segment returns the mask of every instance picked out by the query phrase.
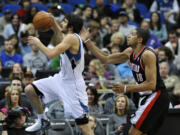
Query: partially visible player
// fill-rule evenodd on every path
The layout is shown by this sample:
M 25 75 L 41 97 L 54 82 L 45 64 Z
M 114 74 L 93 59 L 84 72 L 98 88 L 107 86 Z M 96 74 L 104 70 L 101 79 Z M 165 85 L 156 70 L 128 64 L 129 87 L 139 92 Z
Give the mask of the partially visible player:
M 61 69 L 59 73 L 47 78 L 38 80 L 27 86 L 25 89 L 26 94 L 29 98 L 37 113 L 38 118 L 37 122 L 33 125 L 25 129 L 28 132 L 32 132 L 37 131 L 43 128 L 47 128 L 43 124 L 47 117 L 44 115 L 42 105 L 37 95 L 43 95 L 43 103 L 47 103 L 53 100 L 61 98 L 63 102 L 64 108 L 64 113 L 66 117 L 74 118 L 77 124 L 78 124 L 84 135 L 91 135 L 91 131 L 88 123 L 88 100 L 86 90 L 86 86 L 83 78 L 82 73 L 84 69 L 84 51 L 82 41 L 79 35 L 78 35 L 81 31 L 83 24 L 83 20 L 79 17 L 72 14 L 68 14 L 65 18 L 61 25 L 62 25 L 62 30 L 58 25 L 55 20 L 53 27 L 59 34 L 61 39 L 62 34 L 61 31 L 66 32 L 66 36 L 63 38 L 62 42 L 57 45 L 54 49 L 50 49 L 44 46 L 40 40 L 36 37 L 28 37 L 28 43 L 31 45 L 36 45 L 44 54 L 50 58 L 53 58 L 59 55 L 61 56 Z
M 105 54 L 98 48 L 93 44 L 89 38 L 89 32 L 85 30 L 84 31 L 81 36 L 83 39 L 86 45 L 96 57 L 100 59 L 103 63 L 108 64 L 118 64 L 130 60 L 130 66 L 137 84 L 131 84 L 127 85 L 119 84 L 114 85 L 113 89 L 115 92 L 122 93 L 136 92 L 140 92 L 141 97 L 139 101 L 139 106 L 135 114 L 131 119 L 132 126 L 129 131 L 129 135 L 146 135 L 144 134 L 153 135 L 158 130 L 162 123 L 168 111 L 169 105 L 169 99 L 164 83 L 160 77 L 159 72 L 158 60 L 156 54 L 150 48 L 146 47 L 146 43 L 149 37 L 149 32 L 145 30 L 141 29 L 136 29 L 129 35 L 127 41 L 129 46 L 130 47 L 123 51 L 124 52 L 109 55 Z

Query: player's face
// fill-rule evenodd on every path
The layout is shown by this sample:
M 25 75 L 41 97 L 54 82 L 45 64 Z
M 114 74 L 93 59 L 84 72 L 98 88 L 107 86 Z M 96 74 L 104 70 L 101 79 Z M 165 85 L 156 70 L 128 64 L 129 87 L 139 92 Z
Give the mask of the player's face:
M 136 46 L 137 42 L 138 44 L 138 40 L 137 31 L 135 30 L 130 34 L 128 35 L 127 42 L 129 46 Z
M 62 27 L 62 32 L 67 33 L 68 29 L 67 31 L 68 20 L 65 18 L 60 24 L 61 29 Z

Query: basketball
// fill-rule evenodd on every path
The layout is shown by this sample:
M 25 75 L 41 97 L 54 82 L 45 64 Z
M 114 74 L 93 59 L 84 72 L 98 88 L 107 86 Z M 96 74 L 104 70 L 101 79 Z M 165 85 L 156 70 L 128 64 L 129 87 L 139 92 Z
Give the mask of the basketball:
M 43 32 L 48 31 L 51 27 L 53 25 L 54 21 L 50 14 L 44 11 L 39 11 L 33 18 L 33 24 L 36 29 L 41 32 Z

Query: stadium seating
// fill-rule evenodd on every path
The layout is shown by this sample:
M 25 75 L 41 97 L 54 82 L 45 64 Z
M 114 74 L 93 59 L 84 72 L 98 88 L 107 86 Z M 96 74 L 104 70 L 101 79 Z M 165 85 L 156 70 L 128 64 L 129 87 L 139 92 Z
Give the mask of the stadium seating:
M 21 6 L 17 4 L 7 4 L 2 7 L 2 12 L 3 12 L 8 9 L 9 9 L 13 12 L 11 13 L 16 13 L 17 10 L 21 8 Z
M 138 10 L 139 8 L 140 14 L 143 18 L 144 17 L 148 11 L 147 7 L 143 4 L 137 3 L 136 2 L 135 6 Z
M 95 7 L 96 5 L 96 0 L 90 0 L 89 3 L 92 7 Z M 108 0 L 104 0 L 104 4 L 108 4 Z
M 113 3 L 109 4 L 111 8 L 112 11 L 115 12 L 121 8 L 122 7 L 118 4 L 111 4 Z
M 60 5 L 63 9 L 65 12 L 66 13 L 68 13 L 73 12 L 74 8 L 75 7 L 69 4 L 63 3 L 60 4 Z
M 80 4 L 84 4 L 85 5 L 86 4 L 86 0 L 67 0 L 67 3 L 75 6 L 76 5 Z
M 43 10 L 44 11 L 48 11 L 47 5 L 46 7 L 44 4 L 42 4 L 35 3 L 31 4 L 32 7 L 36 7 L 38 10 L 39 11 Z

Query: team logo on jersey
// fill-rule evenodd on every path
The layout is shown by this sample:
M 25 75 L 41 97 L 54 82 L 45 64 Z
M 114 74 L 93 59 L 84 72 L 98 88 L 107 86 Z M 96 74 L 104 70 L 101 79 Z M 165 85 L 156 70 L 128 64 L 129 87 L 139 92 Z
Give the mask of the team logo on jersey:
M 131 66 L 132 71 L 137 72 L 139 72 L 140 68 L 140 66 L 133 63 L 130 63 L 130 68 Z

